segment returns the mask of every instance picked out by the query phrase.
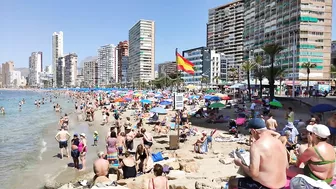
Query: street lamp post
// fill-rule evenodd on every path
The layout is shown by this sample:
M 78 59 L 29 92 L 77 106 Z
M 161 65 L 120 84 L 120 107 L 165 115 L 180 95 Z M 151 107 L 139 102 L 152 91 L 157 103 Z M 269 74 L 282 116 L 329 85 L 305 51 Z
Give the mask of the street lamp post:
M 293 68 L 292 77 L 292 96 L 294 99 L 295 95 L 295 81 L 296 65 L 296 47 L 297 49 L 296 44 L 296 38 L 297 30 L 293 30 L 295 31 L 292 31 L 293 35 L 293 58 L 292 56 L 293 61 L 292 70 Z

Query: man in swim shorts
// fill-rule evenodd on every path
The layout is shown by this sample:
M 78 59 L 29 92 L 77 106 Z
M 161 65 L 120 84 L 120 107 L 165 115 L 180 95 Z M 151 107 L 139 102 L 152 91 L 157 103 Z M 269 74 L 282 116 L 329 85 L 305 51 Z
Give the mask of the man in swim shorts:
M 57 133 L 55 137 L 56 141 L 60 142 L 59 143 L 59 146 L 61 155 L 61 159 L 63 159 L 63 149 L 65 149 L 68 158 L 70 157 L 69 154 L 70 156 L 68 145 L 68 139 L 69 141 L 71 134 L 70 136 L 69 132 L 64 130 L 64 126 L 61 126 L 61 130 Z

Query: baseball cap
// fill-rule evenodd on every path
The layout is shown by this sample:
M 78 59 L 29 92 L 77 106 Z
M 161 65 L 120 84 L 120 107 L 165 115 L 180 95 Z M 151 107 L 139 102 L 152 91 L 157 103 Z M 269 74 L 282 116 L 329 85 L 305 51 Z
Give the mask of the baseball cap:
M 77 135 L 75 132 L 74 137 L 78 137 L 78 133 Z
M 207 133 L 204 129 L 202 132 L 202 134 L 207 135 Z
M 314 125 L 308 125 L 306 128 L 308 131 L 313 133 L 318 136 L 322 138 L 326 138 L 330 136 L 331 134 L 329 128 L 327 126 L 320 124 L 316 124 Z
M 248 123 L 248 124 L 246 128 L 247 129 L 262 129 L 266 128 L 266 125 L 264 121 L 260 118 L 252 118 Z
M 85 133 L 82 133 L 79 135 L 85 138 L 86 137 Z

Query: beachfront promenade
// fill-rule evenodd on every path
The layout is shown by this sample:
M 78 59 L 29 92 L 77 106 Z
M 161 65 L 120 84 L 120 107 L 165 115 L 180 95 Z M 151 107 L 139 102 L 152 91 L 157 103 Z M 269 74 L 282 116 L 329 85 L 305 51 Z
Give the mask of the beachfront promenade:
M 311 98 L 305 97 L 297 97 L 293 98 L 293 97 L 280 96 L 276 96 L 275 98 L 281 101 L 282 100 L 286 101 L 289 100 L 293 100 L 300 101 L 300 103 L 305 104 L 311 107 L 320 104 L 332 104 L 332 105 L 336 104 L 336 98 L 332 96 L 324 97 L 316 97 L 318 98 L 310 97 Z

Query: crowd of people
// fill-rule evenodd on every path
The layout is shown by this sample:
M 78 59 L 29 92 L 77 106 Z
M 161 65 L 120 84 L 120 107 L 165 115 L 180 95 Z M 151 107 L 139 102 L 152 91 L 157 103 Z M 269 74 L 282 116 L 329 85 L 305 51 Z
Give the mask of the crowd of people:
M 279 129 L 280 127 L 270 108 L 269 99 L 262 99 L 262 103 L 252 102 L 249 109 L 246 105 L 242 108 L 252 114 L 251 119 L 247 120 L 246 125 L 250 133 L 250 165 L 246 165 L 239 159 L 235 159 L 234 163 L 243 169 L 247 176 L 243 178 L 231 178 L 228 184 L 228 188 L 284 188 L 289 178 L 294 178 L 298 175 L 304 175 L 314 180 L 324 181 L 329 184 L 333 181 L 335 154 L 333 146 L 327 142 L 331 134 L 330 128 L 322 124 L 320 115 L 314 115 L 308 121 L 295 120 L 295 113 L 293 107 L 288 107 L 285 116 L 287 123 L 283 129 Z M 153 163 L 151 148 L 153 144 L 153 135 L 143 127 L 143 116 L 150 113 L 149 118 L 155 120 L 153 131 L 159 134 L 166 134 L 172 127 L 166 125 L 167 119 L 165 115 L 162 121 L 154 114 L 148 112 L 151 108 L 158 107 L 159 103 L 155 102 L 142 106 L 138 101 L 128 102 L 123 105 L 136 110 L 132 117 L 123 117 L 122 113 L 125 109 L 117 106 L 106 93 L 73 93 L 69 95 L 80 102 L 80 111 L 91 116 L 93 122 L 95 111 L 101 110 L 103 117 L 103 125 L 110 125 L 110 130 L 104 138 L 106 145 L 106 151 L 98 153 L 98 159 L 94 162 L 95 182 L 106 181 L 111 170 L 116 170 L 119 179 L 133 178 L 139 175 L 154 172 L 156 178 L 149 180 L 149 188 L 168 188 L 167 178 L 163 176 L 163 166 Z M 66 129 L 69 122 L 66 113 L 61 122 L 61 130 L 57 133 L 56 138 L 61 149 L 61 157 L 71 155 L 76 169 L 85 170 L 85 156 L 87 152 L 87 142 L 85 133 L 74 135 L 71 141 L 71 153 L 69 153 L 66 141 L 70 141 L 70 135 Z M 181 126 L 180 137 L 186 136 L 196 132 L 191 125 L 189 112 L 186 108 L 172 116 L 174 123 Z M 201 149 L 206 140 L 207 147 L 212 144 L 212 138 L 216 130 L 209 132 L 201 131 L 201 138 L 194 142 L 194 150 L 198 153 L 207 153 Z M 208 108 L 200 113 L 203 117 L 206 112 L 210 116 L 219 112 L 215 109 Z M 336 114 L 327 121 L 329 126 L 336 127 Z M 95 130 L 93 145 L 98 145 L 99 134 Z M 141 138 L 141 143 L 134 148 L 134 142 L 135 138 Z M 185 103 L 192 105 L 199 102 L 191 100 Z M 206 107 L 210 106 L 211 102 L 207 101 Z M 263 107 L 260 114 L 258 106 Z M 83 166 L 80 168 L 79 158 Z M 78 110 L 77 102 L 74 109 Z

